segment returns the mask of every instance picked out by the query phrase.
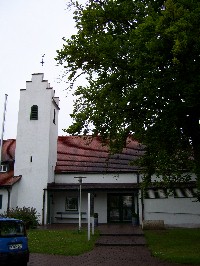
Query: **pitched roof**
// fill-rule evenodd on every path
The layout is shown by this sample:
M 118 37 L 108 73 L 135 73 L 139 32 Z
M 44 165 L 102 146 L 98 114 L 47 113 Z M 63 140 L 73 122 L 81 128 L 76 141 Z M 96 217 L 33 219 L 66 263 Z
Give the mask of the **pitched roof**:
M 0 173 L 0 187 L 9 187 L 13 185 L 21 179 L 21 176 L 14 176 L 14 172 L 12 169 L 11 171 L 3 173 Z
M 68 172 L 83 173 L 96 172 L 94 173 L 103 172 L 132 172 L 138 170 L 138 167 L 130 164 L 130 162 L 134 160 L 140 156 L 144 153 L 144 149 L 138 142 L 133 139 L 129 138 L 126 143 L 126 146 L 121 153 L 111 155 L 107 146 L 103 145 L 100 137 L 96 137 L 92 138 L 91 136 L 86 137 L 82 136 L 66 136 L 62 137 L 58 137 L 58 141 L 57 162 L 55 172 L 58 173 L 64 173 Z
M 2 161 L 14 161 L 15 157 L 15 156 L 16 140 L 14 139 L 7 139 L 9 140 L 5 140 L 3 141 L 2 152 Z
M 7 172 L 1 172 L 0 175 L 0 187 L 9 187 L 13 185 L 21 179 L 21 176 L 14 176 L 13 163 L 14 165 L 15 154 L 16 140 L 14 139 L 3 140 L 2 153 L 2 161 L 5 162 L 9 162 L 10 167 L 12 164 L 12 168 Z
M 126 146 L 121 153 L 112 155 L 110 155 L 109 150 L 107 146 L 103 145 L 100 137 L 91 138 L 91 136 L 87 138 L 83 136 L 63 136 L 58 138 L 57 147 L 57 162 L 55 170 L 55 173 L 59 174 L 63 173 L 94 173 L 105 172 L 103 173 L 114 172 L 118 173 L 121 172 L 125 172 L 125 173 L 137 171 L 138 170 L 136 166 L 130 165 L 130 162 L 142 155 L 144 151 L 142 146 L 136 141 L 130 138 L 127 141 Z M 16 139 L 7 139 L 9 140 L 4 140 L 2 150 L 2 161 L 7 162 L 14 162 L 15 158 Z M 0 187 L 5 186 L 10 186 L 17 182 L 22 176 L 14 177 L 14 171 L 10 170 L 9 172 L 5 173 L 0 173 Z

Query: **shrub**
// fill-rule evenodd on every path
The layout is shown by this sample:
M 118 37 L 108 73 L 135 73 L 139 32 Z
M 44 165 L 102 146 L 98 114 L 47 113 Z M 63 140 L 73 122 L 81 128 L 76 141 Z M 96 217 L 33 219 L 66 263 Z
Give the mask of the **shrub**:
M 32 228 L 36 228 L 39 223 L 39 216 L 40 216 L 37 212 L 35 208 L 25 207 L 21 208 L 17 207 L 15 208 L 9 209 L 9 211 L 4 214 L 4 216 L 12 218 L 20 219 L 20 220 L 24 221 L 25 224 L 27 229 Z

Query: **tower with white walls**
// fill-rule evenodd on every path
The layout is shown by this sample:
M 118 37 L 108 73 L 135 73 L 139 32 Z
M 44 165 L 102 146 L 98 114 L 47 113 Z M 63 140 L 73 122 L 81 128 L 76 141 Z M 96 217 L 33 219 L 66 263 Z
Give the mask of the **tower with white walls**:
M 26 89 L 20 89 L 20 97 L 18 119 L 15 158 L 15 163 L 14 172 L 15 176 L 22 175 L 18 192 L 18 199 L 15 206 L 23 207 L 23 206 L 36 208 L 41 217 L 41 221 L 45 221 L 46 213 L 46 207 L 45 190 L 47 187 L 47 183 L 54 182 L 54 171 L 57 159 L 57 148 L 58 124 L 59 98 L 55 97 L 55 93 L 53 89 L 50 85 L 47 80 L 43 80 L 44 74 L 40 73 L 32 74 L 32 80 L 26 82 Z

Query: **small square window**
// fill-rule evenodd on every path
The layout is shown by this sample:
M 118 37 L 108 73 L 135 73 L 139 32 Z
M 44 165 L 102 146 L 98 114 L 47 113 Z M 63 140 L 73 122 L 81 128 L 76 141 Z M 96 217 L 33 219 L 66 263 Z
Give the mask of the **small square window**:
M 3 163 L 0 168 L 0 172 L 7 172 L 8 168 L 7 165 L 3 165 Z
M 73 211 L 77 211 L 78 209 L 78 197 L 66 197 L 66 201 L 65 210 L 67 211 L 69 210 Z

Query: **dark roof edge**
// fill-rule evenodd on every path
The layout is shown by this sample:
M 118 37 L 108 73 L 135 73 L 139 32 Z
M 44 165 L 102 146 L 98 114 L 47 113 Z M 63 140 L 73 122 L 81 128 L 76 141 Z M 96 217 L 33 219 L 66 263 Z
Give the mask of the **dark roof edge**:
M 121 171 L 104 171 L 106 172 L 100 171 L 90 171 L 92 172 L 88 171 L 87 172 L 85 171 L 82 172 L 78 171 L 55 171 L 55 175 L 56 173 L 57 175 L 59 174 L 63 175 L 61 174 L 82 174 L 80 175 L 85 174 L 83 175 L 90 174 L 101 174 L 99 173 L 106 174 L 120 174 L 137 173 L 139 172 L 139 168 L 138 170 L 126 170 L 122 169 Z

